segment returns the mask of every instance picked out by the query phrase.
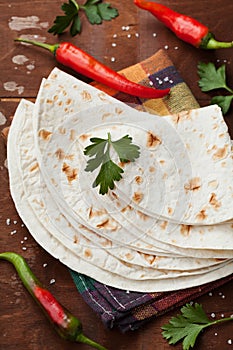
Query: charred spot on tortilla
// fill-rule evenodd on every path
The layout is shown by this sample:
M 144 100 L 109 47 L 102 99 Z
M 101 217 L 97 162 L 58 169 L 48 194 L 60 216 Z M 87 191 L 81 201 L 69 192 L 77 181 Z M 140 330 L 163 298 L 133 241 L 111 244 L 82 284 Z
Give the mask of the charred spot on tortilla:
M 66 163 L 63 163 L 62 170 L 66 175 L 68 182 L 71 182 L 77 179 L 78 175 L 78 170 L 76 168 L 72 168 L 71 166 Z
M 150 148 L 155 147 L 160 144 L 162 143 L 162 142 L 159 137 L 154 134 L 151 132 L 147 132 L 147 147 Z
M 202 210 L 198 213 L 196 217 L 198 221 L 202 221 L 206 219 L 207 217 L 206 211 L 204 209 Z
M 141 255 L 144 259 L 145 261 L 149 263 L 149 265 L 151 265 L 157 260 L 157 256 L 144 253 L 141 253 Z
M 190 178 L 189 182 L 184 185 L 184 189 L 188 191 L 196 191 L 200 189 L 202 185 L 201 183 L 201 179 L 199 177 L 195 177 L 191 179 Z
M 144 179 L 140 176 L 136 176 L 135 178 L 135 182 L 139 185 L 142 184 L 143 180 Z
M 213 159 L 216 160 L 222 159 L 226 157 L 228 153 L 228 147 L 226 144 L 224 147 L 220 148 L 218 148 L 216 152 L 213 155 Z
M 39 168 L 39 165 L 37 161 L 35 164 L 31 166 L 30 171 L 31 172 L 35 171 L 36 170 Z
M 148 220 L 149 218 L 150 217 L 146 214 L 145 214 L 142 212 L 138 210 L 137 213 L 137 214 L 140 218 L 141 219 L 144 221 Z
M 215 193 L 211 193 L 211 196 L 209 202 L 215 209 L 217 209 L 221 207 L 221 202 L 217 200 L 217 197 Z
M 167 228 L 168 222 L 166 221 L 162 221 L 160 225 L 161 229 L 165 230 Z
M 57 159 L 62 160 L 65 158 L 65 152 L 60 148 L 58 149 L 57 150 L 55 153 L 56 158 L 57 156 Z
M 187 225 L 181 224 L 180 229 L 180 233 L 184 236 L 189 236 L 190 232 L 192 226 L 191 225 Z
M 53 133 L 44 129 L 41 129 L 38 134 L 40 138 L 41 138 L 46 141 L 48 141 L 50 138 L 52 134 Z
M 108 217 L 107 219 L 103 221 L 103 222 L 96 225 L 97 228 L 107 229 L 111 231 L 116 231 L 119 227 L 119 226 L 115 220 L 113 219 L 110 220 Z
M 104 209 L 97 210 L 93 210 L 93 209 L 92 205 L 89 209 L 89 214 L 88 212 L 89 218 L 97 217 L 101 217 L 99 216 L 105 215 L 107 214 L 107 210 L 103 208 Z
M 91 101 L 92 100 L 92 96 L 91 95 L 87 90 L 83 90 L 81 94 L 83 101 Z
M 88 258 L 92 258 L 93 255 L 91 250 L 87 248 L 84 252 L 85 257 Z
M 132 198 L 134 202 L 139 203 L 141 202 L 144 196 L 142 192 L 134 192 L 133 198 Z

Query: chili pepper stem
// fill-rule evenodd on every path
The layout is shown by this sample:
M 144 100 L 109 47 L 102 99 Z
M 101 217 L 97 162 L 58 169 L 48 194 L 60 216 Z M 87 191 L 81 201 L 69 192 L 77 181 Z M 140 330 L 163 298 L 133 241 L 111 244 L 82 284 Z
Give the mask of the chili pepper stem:
M 222 42 L 218 41 L 213 37 L 211 38 L 210 38 L 207 44 L 206 49 L 214 49 L 229 48 L 233 47 L 233 41 L 229 42 Z
M 83 334 L 79 334 L 76 339 L 76 341 L 89 345 L 96 349 L 101 350 L 107 350 L 106 348 L 99 344 L 87 337 Z
M 53 45 L 40 42 L 32 40 L 21 38 L 17 38 L 13 40 L 16 41 L 17 41 L 30 44 L 43 48 L 49 51 L 55 55 L 55 53 L 59 45 L 60 44 L 57 44 Z

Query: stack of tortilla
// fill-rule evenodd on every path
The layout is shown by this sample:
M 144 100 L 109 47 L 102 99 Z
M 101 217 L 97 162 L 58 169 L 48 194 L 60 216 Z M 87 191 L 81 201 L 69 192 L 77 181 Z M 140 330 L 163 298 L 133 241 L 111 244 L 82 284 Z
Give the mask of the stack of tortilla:
M 131 291 L 150 292 L 176 290 L 200 285 L 230 275 L 233 270 L 233 167 L 231 140 L 220 110 L 216 105 L 162 117 L 139 111 L 118 101 L 99 90 L 55 68 L 48 77 L 42 81 L 35 104 L 23 99 L 19 104 L 15 114 L 8 138 L 8 162 L 11 193 L 19 214 L 33 236 L 42 247 L 70 268 L 111 286 Z M 85 172 L 88 157 L 84 155 L 84 149 L 89 145 L 92 137 L 107 138 L 108 132 L 115 141 L 128 134 L 134 143 L 140 147 L 140 157 L 134 162 L 123 164 L 124 173 L 121 180 L 115 183 L 115 187 L 105 195 L 99 194 L 99 188 L 92 185 L 99 171 Z

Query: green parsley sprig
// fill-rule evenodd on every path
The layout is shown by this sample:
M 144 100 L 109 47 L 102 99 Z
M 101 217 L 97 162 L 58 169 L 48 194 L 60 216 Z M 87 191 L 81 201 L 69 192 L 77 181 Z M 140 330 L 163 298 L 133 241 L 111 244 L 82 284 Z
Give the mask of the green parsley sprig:
M 177 317 L 172 317 L 168 324 L 162 326 L 162 334 L 164 338 L 168 340 L 169 344 L 175 344 L 183 339 L 183 350 L 188 350 L 195 345 L 196 340 L 200 332 L 206 328 L 213 325 L 224 322 L 229 321 L 233 321 L 233 317 L 223 318 L 213 321 L 208 318 L 205 312 L 200 304 L 195 303 L 195 305 L 187 304 L 181 308 L 181 315 L 177 315 Z
M 226 82 L 226 67 L 227 66 L 223 65 L 218 68 L 216 68 L 214 64 L 210 62 L 206 64 L 201 61 L 198 65 L 198 74 L 200 78 L 199 83 L 198 81 L 199 86 L 203 92 L 206 92 L 217 89 L 223 89 L 230 93 L 230 95 L 222 96 L 216 96 L 211 99 L 211 104 L 217 104 L 222 109 L 222 113 L 225 115 L 228 111 L 230 107 L 231 103 L 233 99 L 233 89 L 229 88 Z
M 102 0 L 87 0 L 84 5 L 80 5 L 74 0 L 69 0 L 68 3 L 63 3 L 61 7 L 62 11 L 64 12 L 64 16 L 57 16 L 54 21 L 53 26 L 47 32 L 55 34 L 62 34 L 70 25 L 70 32 L 71 36 L 75 36 L 81 32 L 81 21 L 79 15 L 79 11 L 84 11 L 88 20 L 92 24 L 101 24 L 103 20 L 108 21 L 118 16 L 118 9 L 111 7 L 111 4 L 102 2 Z
M 119 181 L 122 177 L 123 169 L 111 160 L 110 153 L 110 147 L 112 147 L 117 154 L 120 161 L 124 163 L 130 162 L 134 162 L 140 155 L 139 146 L 132 144 L 132 138 L 127 135 L 115 141 L 112 141 L 110 132 L 108 134 L 108 139 L 96 138 L 91 138 L 90 140 L 92 144 L 86 147 L 83 154 L 92 158 L 87 161 L 87 165 L 84 171 L 92 172 L 96 169 L 101 165 L 100 170 L 92 186 L 95 187 L 100 186 L 99 193 L 103 195 L 107 193 L 109 189 L 113 189 L 115 185 L 113 181 Z

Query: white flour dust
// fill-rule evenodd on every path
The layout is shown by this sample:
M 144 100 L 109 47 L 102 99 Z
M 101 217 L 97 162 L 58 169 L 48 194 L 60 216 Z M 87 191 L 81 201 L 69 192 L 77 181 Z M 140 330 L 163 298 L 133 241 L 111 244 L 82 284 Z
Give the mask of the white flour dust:
M 8 81 L 10 82 L 5 82 L 3 85 L 5 90 L 8 91 L 15 92 L 13 91 L 18 91 L 18 93 L 19 95 L 23 93 L 24 91 L 24 87 L 22 86 L 18 86 L 18 84 L 17 83 L 13 81 Z
M 0 125 L 4 125 L 5 124 L 7 119 L 6 118 L 3 114 L 4 113 L 0 112 Z
M 24 29 L 30 29 L 34 28 L 39 29 L 43 29 L 48 28 L 49 24 L 48 22 L 40 22 L 40 21 L 39 17 L 35 16 L 19 17 L 13 16 L 9 22 L 9 27 L 11 30 L 20 31 Z
M 22 65 L 29 60 L 26 56 L 22 55 L 17 55 L 12 58 L 12 62 L 19 65 Z

